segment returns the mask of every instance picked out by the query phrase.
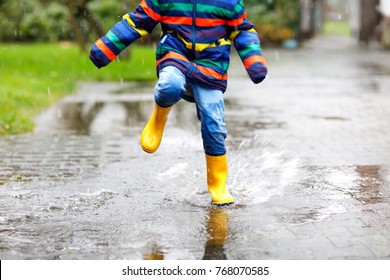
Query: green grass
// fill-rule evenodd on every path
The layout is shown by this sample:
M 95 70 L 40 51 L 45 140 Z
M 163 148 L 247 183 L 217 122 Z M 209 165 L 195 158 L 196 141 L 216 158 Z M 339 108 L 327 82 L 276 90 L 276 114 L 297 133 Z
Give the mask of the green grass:
M 72 44 L 0 44 L 0 51 L 1 55 L 0 64 L 0 134 L 11 134 L 28 132 L 34 129 L 34 116 L 64 96 L 73 92 L 77 81 L 149 81 L 155 79 L 155 61 L 154 48 L 147 46 L 131 45 L 130 50 L 130 59 L 114 61 L 105 68 L 97 69 L 88 58 L 88 53 L 81 52 L 79 48 Z
M 324 24 L 324 30 L 323 28 L 324 35 L 331 36 L 342 36 L 346 37 L 351 36 L 352 32 L 348 21 L 325 21 Z

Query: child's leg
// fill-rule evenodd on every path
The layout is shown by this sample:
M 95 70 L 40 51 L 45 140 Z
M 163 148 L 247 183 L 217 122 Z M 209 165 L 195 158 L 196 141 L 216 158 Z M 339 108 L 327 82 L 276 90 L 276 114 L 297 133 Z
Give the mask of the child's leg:
M 155 87 L 155 100 L 158 105 L 164 108 L 172 106 L 180 100 L 182 95 L 186 92 L 186 84 L 187 84 L 185 75 L 178 69 L 173 66 L 167 66 L 162 69 L 159 73 L 159 78 L 157 83 Z
M 196 105 L 198 117 L 201 122 L 201 129 L 205 154 L 213 156 L 220 156 L 226 154 L 225 139 L 227 135 L 227 132 L 224 120 L 224 105 L 223 94 L 221 91 L 207 88 L 198 84 L 192 83 L 194 97 Z
M 201 121 L 201 128 L 204 150 L 206 154 L 207 176 L 208 189 L 214 204 L 218 205 L 233 204 L 233 198 L 230 194 L 226 186 L 226 181 L 228 173 L 228 166 L 226 156 L 225 140 L 227 133 L 226 126 L 224 120 L 224 108 L 223 93 L 218 90 L 210 89 L 195 83 L 192 83 L 193 91 L 194 96 L 199 120 Z
M 169 66 L 162 69 L 159 74 L 159 79 L 155 87 L 155 106 L 148 122 L 141 135 L 141 145 L 144 151 L 151 153 L 155 152 L 159 147 L 168 115 L 173 105 L 181 99 L 181 95 L 186 91 L 186 79 L 180 70 L 173 66 Z

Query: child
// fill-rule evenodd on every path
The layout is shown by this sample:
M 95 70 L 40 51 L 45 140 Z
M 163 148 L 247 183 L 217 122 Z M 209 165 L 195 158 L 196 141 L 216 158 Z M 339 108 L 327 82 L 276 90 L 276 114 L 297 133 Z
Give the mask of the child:
M 227 133 L 224 121 L 224 107 L 223 94 L 226 89 L 231 45 L 234 45 L 250 77 L 254 83 L 260 83 L 265 77 L 267 73 L 266 62 L 262 55 L 259 39 L 253 25 L 247 20 L 243 0 L 143 0 L 134 11 L 123 16 L 123 20 L 119 22 L 103 37 L 96 41 L 91 50 L 90 59 L 99 68 L 105 66 L 115 59 L 117 55 L 137 39 L 150 33 L 157 24 L 161 23 L 162 33 L 156 52 L 156 62 L 158 81 L 156 85 L 154 94 L 155 100 L 154 109 L 148 122 L 141 135 L 141 146 L 147 153 L 153 153 L 158 149 L 168 115 L 173 105 L 183 98 L 188 101 L 195 102 L 198 117 L 201 123 L 201 131 L 206 160 L 208 190 L 215 205 L 221 206 L 234 203 L 234 201 L 226 186 L 228 168 L 226 154 L 225 140 Z M 187 88 L 191 88 L 191 95 L 188 95 Z

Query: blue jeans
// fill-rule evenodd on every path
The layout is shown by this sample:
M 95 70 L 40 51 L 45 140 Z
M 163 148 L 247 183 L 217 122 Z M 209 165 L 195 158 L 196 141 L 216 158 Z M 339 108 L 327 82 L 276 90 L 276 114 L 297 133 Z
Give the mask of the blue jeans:
M 166 66 L 159 73 L 159 79 L 155 87 L 155 100 L 158 105 L 162 107 L 169 107 L 181 100 L 187 91 L 187 87 L 191 84 L 194 101 L 196 105 L 198 119 L 201 121 L 201 130 L 204 150 L 206 154 L 214 156 L 224 155 L 226 152 L 225 141 L 227 134 L 226 126 L 224 120 L 224 103 L 222 91 L 208 88 L 194 81 L 187 81 L 186 77 L 180 70 L 173 66 Z

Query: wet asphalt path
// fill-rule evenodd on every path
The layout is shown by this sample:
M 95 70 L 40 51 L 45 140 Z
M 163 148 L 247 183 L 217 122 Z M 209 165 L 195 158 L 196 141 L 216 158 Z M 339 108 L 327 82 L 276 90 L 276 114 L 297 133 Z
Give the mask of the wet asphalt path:
M 252 85 L 239 61 L 234 57 L 230 74 L 231 78 L 226 96 L 226 120 L 228 131 L 229 187 L 236 200 L 235 206 L 216 208 L 211 206 L 205 179 L 205 163 L 194 105 L 182 101 L 172 110 L 160 150 L 152 155 L 144 153 L 139 145 L 140 133 L 152 109 L 152 84 L 80 84 L 79 90 L 37 118 L 37 128 L 35 133 L 0 137 L 0 259 L 390 259 L 390 54 L 374 48 L 369 49 L 357 48 L 349 40 L 319 38 L 298 51 L 266 49 L 271 74 L 262 85 Z

